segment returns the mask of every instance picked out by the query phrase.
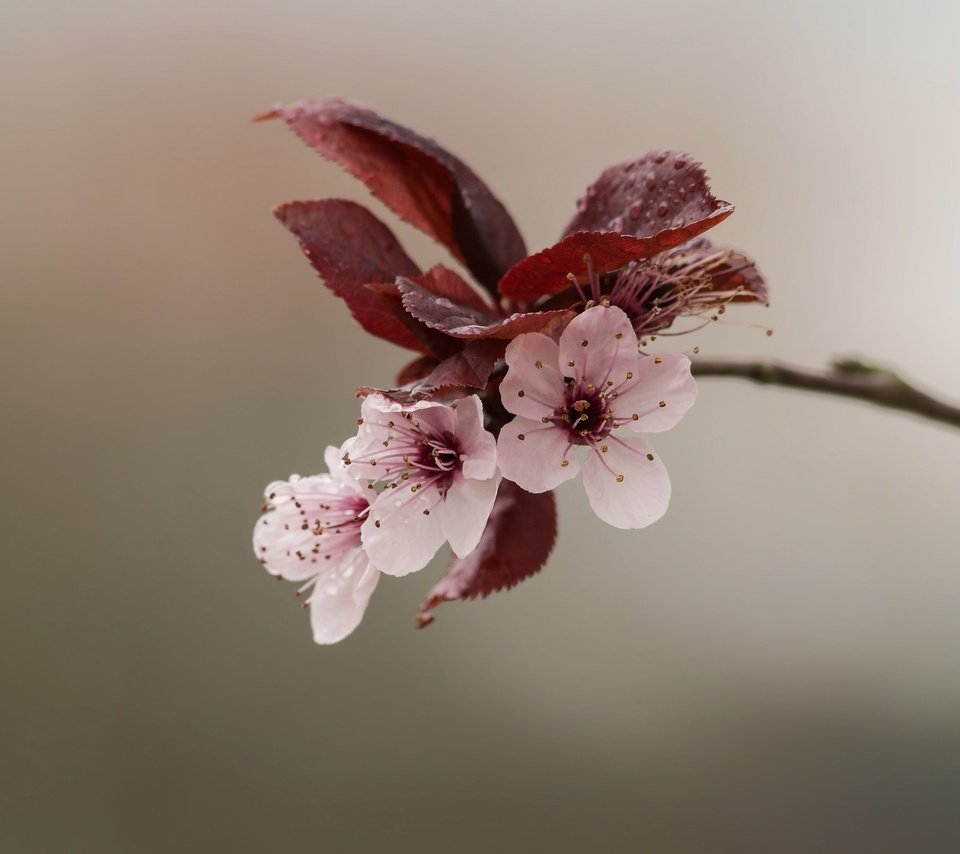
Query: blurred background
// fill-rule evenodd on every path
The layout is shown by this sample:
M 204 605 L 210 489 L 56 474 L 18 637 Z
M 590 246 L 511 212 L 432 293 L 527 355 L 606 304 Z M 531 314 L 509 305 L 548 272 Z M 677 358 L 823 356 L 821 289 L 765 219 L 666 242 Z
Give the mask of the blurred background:
M 339 647 L 316 648 L 290 585 L 276 583 L 259 567 L 248 542 L 266 482 L 322 469 L 322 449 L 354 431 L 356 385 L 389 383 L 404 354 L 363 334 L 315 276 L 270 209 L 283 200 L 343 196 L 370 203 L 423 264 L 447 260 L 443 250 L 403 224 L 281 126 L 248 121 L 274 102 L 327 94 L 348 95 L 438 139 L 477 169 L 512 211 L 533 250 L 553 243 L 583 189 L 607 165 L 653 147 L 685 148 L 707 164 L 716 194 L 739 208 L 712 236 L 755 256 L 772 289 L 772 308 L 729 311 L 726 322 L 678 343 L 711 354 L 775 355 L 813 365 L 850 353 L 897 366 L 919 383 L 959 400 L 957 231 L 960 221 L 957 4 L 837 2 L 438 2 L 5 0 L 0 7 L 2 223 L 3 594 L 0 600 L 0 850 L 5 852 L 346 851 L 948 852 L 960 849 L 960 543 L 960 434 L 946 427 L 844 401 L 711 379 L 682 426 L 655 439 L 675 482 L 671 513 L 653 528 L 627 534 L 595 520 L 577 483 L 560 490 L 561 538 L 547 569 L 509 594 L 439 609 L 434 627 L 414 631 L 415 607 L 444 569 L 444 558 L 407 580 L 384 579 L 361 628 Z

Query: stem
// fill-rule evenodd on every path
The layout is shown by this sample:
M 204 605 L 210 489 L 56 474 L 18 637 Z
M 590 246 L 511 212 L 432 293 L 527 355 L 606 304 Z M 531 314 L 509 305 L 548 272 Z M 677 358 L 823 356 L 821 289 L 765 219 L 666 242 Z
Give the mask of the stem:
M 751 380 L 758 383 L 796 388 L 863 400 L 876 405 L 908 412 L 960 428 L 960 406 L 950 404 L 919 390 L 901 378 L 897 373 L 852 359 L 835 359 L 827 369 L 819 370 L 795 366 L 771 360 L 698 359 L 693 363 L 693 372 L 698 377 L 732 377 Z

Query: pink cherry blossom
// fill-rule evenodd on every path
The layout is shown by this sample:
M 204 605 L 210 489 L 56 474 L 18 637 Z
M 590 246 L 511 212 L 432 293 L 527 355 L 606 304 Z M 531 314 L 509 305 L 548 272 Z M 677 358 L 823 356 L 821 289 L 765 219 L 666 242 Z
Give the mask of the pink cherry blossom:
M 400 576 L 423 568 L 446 540 L 459 557 L 466 557 L 478 544 L 497 494 L 500 478 L 496 463 L 496 439 L 483 427 L 483 411 L 479 398 L 472 394 L 449 405 L 425 401 L 406 406 L 375 393 L 364 400 L 359 435 L 345 446 L 345 459 L 351 474 L 369 481 L 372 488 L 381 487 L 361 528 L 363 548 L 382 573 Z
M 348 636 L 359 624 L 380 576 L 361 547 L 361 523 L 368 510 L 368 493 L 364 486 L 346 473 L 338 448 L 331 446 L 326 449 L 325 460 L 330 473 L 304 477 L 292 475 L 289 480 L 271 483 L 265 490 L 265 512 L 255 526 L 253 540 L 255 552 L 269 573 L 287 580 L 305 582 L 298 593 L 313 587 L 308 601 L 314 638 L 317 644 L 332 644 Z
M 675 425 L 695 401 L 696 389 L 687 357 L 680 355 L 641 356 L 632 323 L 620 308 L 604 304 L 590 308 L 572 320 L 560 337 L 559 344 L 545 334 L 527 333 L 512 341 L 506 351 L 507 373 L 499 389 L 504 408 L 518 416 L 501 429 L 498 441 L 498 464 L 505 478 L 534 493 L 550 490 L 581 472 L 590 505 L 600 518 L 618 528 L 640 528 L 650 524 L 666 513 L 671 487 L 665 467 L 638 433 L 663 431 Z

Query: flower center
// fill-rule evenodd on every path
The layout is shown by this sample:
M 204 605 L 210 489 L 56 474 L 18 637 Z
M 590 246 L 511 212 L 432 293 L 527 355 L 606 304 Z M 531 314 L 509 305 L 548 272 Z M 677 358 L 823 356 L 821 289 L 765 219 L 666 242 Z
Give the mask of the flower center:
M 609 403 L 604 394 L 591 385 L 574 382 L 568 385 L 565 394 L 565 403 L 559 414 L 569 430 L 571 443 L 587 445 L 605 437 L 610 433 L 613 425 L 613 414 L 610 410 Z

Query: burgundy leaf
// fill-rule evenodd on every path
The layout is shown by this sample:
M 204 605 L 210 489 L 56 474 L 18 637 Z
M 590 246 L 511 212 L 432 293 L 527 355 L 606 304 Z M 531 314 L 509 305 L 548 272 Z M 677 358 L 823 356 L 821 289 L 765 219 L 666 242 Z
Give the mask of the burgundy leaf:
M 398 385 L 403 386 L 409 385 L 429 375 L 438 364 L 438 360 L 432 356 L 423 356 L 416 358 L 404 366 L 397 375 L 397 380 Z
M 509 213 L 474 172 L 433 140 L 378 115 L 374 110 L 338 98 L 325 98 L 278 106 L 257 119 L 283 118 L 304 142 L 366 184 L 371 191 L 401 217 L 445 245 L 455 257 L 466 265 L 481 283 L 492 290 L 504 271 L 527 254 L 522 238 Z
M 553 246 L 523 260 L 510 269 L 500 282 L 499 289 L 504 296 L 524 302 L 558 293 L 571 286 L 570 275 L 582 280 L 588 271 L 587 256 L 597 274 L 601 274 L 621 268 L 631 261 L 648 258 L 689 239 L 729 215 L 731 208 L 719 214 L 714 219 L 701 221 L 687 228 L 675 229 L 645 238 L 637 238 L 612 232 L 581 232 L 569 235 Z M 682 239 L 677 239 L 682 231 Z
M 412 281 L 434 294 L 463 304 L 479 311 L 488 313 L 492 310 L 490 304 L 461 277 L 455 271 L 438 264 L 419 276 L 412 277 Z
M 366 284 L 364 287 L 378 296 L 381 301 L 381 310 L 389 313 L 402 324 L 420 345 L 418 349 L 441 361 L 462 349 L 462 344 L 441 332 L 427 326 L 407 312 L 403 305 L 401 294 L 395 282 L 377 282 Z
M 549 333 L 573 317 L 573 312 L 564 310 L 543 312 L 517 313 L 507 318 L 498 317 L 486 309 L 480 310 L 433 294 L 408 279 L 398 278 L 397 285 L 404 307 L 412 316 L 431 329 L 439 330 L 452 337 L 466 339 L 512 339 L 523 333 L 536 331 Z
M 498 359 L 502 358 L 505 347 L 504 342 L 493 340 L 479 340 L 465 343 L 457 342 L 463 348 L 443 359 L 422 358 L 410 363 L 401 372 L 400 378 L 409 379 L 403 387 L 388 389 L 362 386 L 357 389 L 357 395 L 362 397 L 376 392 L 404 404 L 440 396 L 448 397 L 457 392 L 466 393 L 485 388 Z
M 564 236 L 583 231 L 610 231 L 640 237 L 649 237 L 675 231 L 684 235 L 669 244 L 663 236 L 659 252 L 682 243 L 719 221 L 733 210 L 732 206 L 715 198 L 710 191 L 706 174 L 701 164 L 686 153 L 668 150 L 655 150 L 605 170 L 578 202 L 578 211 L 564 231 Z
M 369 283 L 388 282 L 392 286 L 396 276 L 415 276 L 419 274 L 418 266 L 409 258 L 388 228 L 361 205 L 345 200 L 329 199 L 320 201 L 292 202 L 278 207 L 274 214 L 296 237 L 315 270 L 333 292 L 345 300 L 355 318 L 370 333 L 403 347 L 425 352 L 429 350 L 389 305 L 384 296 L 365 286 Z
M 469 341 L 462 349 L 440 362 L 424 381 L 424 385 L 434 389 L 440 389 L 448 387 L 462 387 L 476 389 L 484 388 L 498 359 L 502 358 L 505 349 L 503 341 L 489 340 Z
M 433 609 L 444 602 L 486 596 L 494 592 L 510 588 L 539 571 L 546 561 L 554 545 L 557 527 L 555 504 L 552 493 L 533 494 L 526 492 L 511 482 L 503 480 L 498 495 L 485 530 L 476 549 L 464 559 L 454 558 L 446 577 L 433 587 L 420 609 L 417 621 L 421 628 L 434 621 Z

